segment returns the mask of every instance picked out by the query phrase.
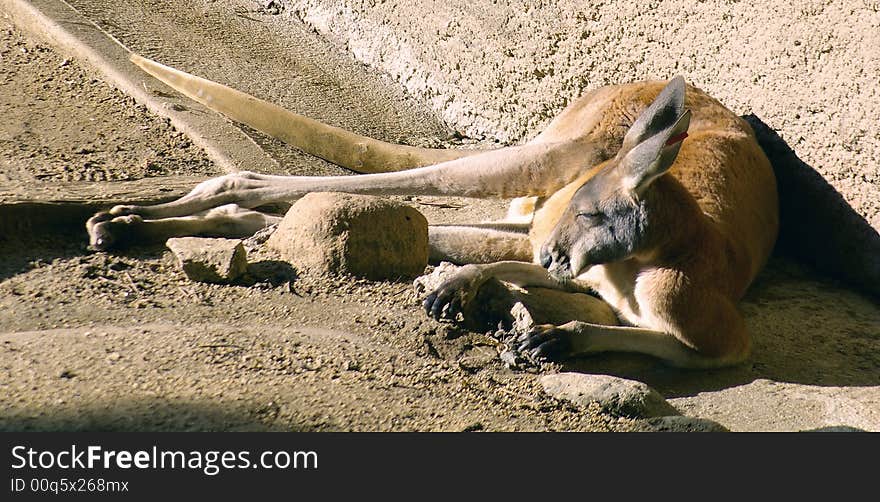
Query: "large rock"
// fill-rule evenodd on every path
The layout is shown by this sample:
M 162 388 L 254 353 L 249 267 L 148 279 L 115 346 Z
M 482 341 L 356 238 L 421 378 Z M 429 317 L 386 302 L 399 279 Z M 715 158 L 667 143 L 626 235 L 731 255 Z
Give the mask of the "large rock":
M 176 256 L 182 269 L 189 279 L 200 282 L 219 283 L 228 283 L 235 280 L 246 272 L 248 263 L 246 252 L 240 240 L 232 239 L 189 237 L 167 239 L 166 245 Z
M 586 406 L 594 402 L 599 403 L 606 410 L 619 415 L 634 417 L 655 417 L 679 415 L 678 411 L 669 404 L 662 395 L 644 383 L 607 375 L 598 375 L 567 372 L 542 376 L 540 381 L 546 393 L 557 398 L 569 401 L 580 406 Z
M 374 279 L 413 277 L 423 272 L 428 260 L 428 240 L 427 221 L 423 215 L 413 208 L 393 201 L 376 197 L 336 193 L 313 193 L 307 195 L 294 204 L 266 244 L 277 251 L 297 269 L 320 273 L 347 274 Z

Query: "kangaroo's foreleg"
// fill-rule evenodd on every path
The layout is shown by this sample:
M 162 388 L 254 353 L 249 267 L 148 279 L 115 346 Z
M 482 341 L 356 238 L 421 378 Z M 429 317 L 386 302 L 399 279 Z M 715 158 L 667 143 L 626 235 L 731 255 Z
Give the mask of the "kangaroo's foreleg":
M 502 261 L 530 261 L 532 257 L 532 250 L 528 235 L 529 224 L 521 224 L 501 222 L 497 223 L 484 223 L 461 225 L 429 225 L 429 262 L 434 263 L 445 261 L 460 265 L 492 263 Z
M 109 212 L 114 215 L 135 214 L 152 219 L 187 215 L 224 204 L 234 203 L 242 207 L 250 208 L 281 201 L 292 202 L 310 192 L 339 192 L 370 195 L 446 195 L 483 198 L 511 198 L 536 195 L 545 196 L 557 190 L 576 177 L 588 163 L 580 157 L 574 144 L 547 144 L 543 143 L 500 149 L 434 165 L 405 171 L 351 176 L 329 176 L 325 177 L 265 175 L 249 172 L 240 172 L 205 181 L 188 194 L 176 201 L 150 206 L 117 206 Z
M 453 276 L 444 282 L 428 295 L 423 304 L 426 313 L 435 319 L 452 318 L 466 307 L 467 303 L 475 297 L 481 286 L 491 279 L 497 279 L 523 287 L 529 286 L 578 292 L 590 291 L 572 282 L 561 282 L 549 274 L 546 269 L 539 265 L 520 261 L 502 261 L 493 263 L 467 265 L 457 270 Z
M 520 338 L 520 351 L 527 351 L 535 358 L 560 359 L 575 356 L 609 352 L 627 352 L 647 354 L 658 358 L 673 366 L 685 368 L 711 368 L 727 366 L 741 362 L 745 355 L 741 354 L 735 357 L 720 357 L 705 355 L 686 345 L 672 334 L 640 327 L 610 326 L 573 321 L 559 326 L 549 325 L 538 326 L 530 333 Z
M 558 144 L 542 143 L 500 149 L 408 171 L 351 176 L 305 177 L 264 175 L 248 172 L 240 172 L 205 181 L 188 194 L 172 202 L 150 206 L 120 205 L 94 217 L 87 223 L 93 247 L 107 249 L 96 239 L 102 225 L 111 217 L 133 215 L 152 220 L 166 218 L 187 216 L 226 204 L 235 204 L 244 208 L 253 208 L 277 202 L 291 202 L 310 192 L 340 192 L 371 195 L 452 195 L 456 196 L 512 198 L 531 195 L 545 196 L 562 187 L 576 177 L 587 166 L 592 166 L 604 150 L 575 142 Z

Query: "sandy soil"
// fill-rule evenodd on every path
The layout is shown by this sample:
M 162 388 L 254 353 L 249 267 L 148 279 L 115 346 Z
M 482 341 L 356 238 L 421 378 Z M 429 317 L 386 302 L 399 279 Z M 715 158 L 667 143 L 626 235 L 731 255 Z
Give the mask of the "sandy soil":
M 4 236 L 0 247 L 0 430 L 611 430 L 631 428 L 633 421 L 574 407 L 542 395 L 533 375 L 510 372 L 499 362 L 494 341 L 480 334 L 464 333 L 425 318 L 409 283 L 378 283 L 346 278 L 297 277 L 291 268 L 253 254 L 249 277 L 239 286 L 215 286 L 188 282 L 164 248 L 140 249 L 118 255 L 89 254 L 73 228 L 70 235 Z M 24 36 L 4 21 L 0 28 L 5 49 L 0 63 L 2 111 L 18 120 L 6 121 L 0 133 L 4 176 L 17 179 L 117 179 L 175 173 L 211 174 L 214 167 L 181 135 L 102 82 L 89 70 Z M 154 158 L 162 159 L 154 172 L 149 166 Z
M 75 62 L 56 53 L 50 48 L 29 41 L 6 21 L 0 20 L 0 113 L 5 118 L 0 125 L 0 182 L 115 181 L 167 175 L 213 174 L 217 172 L 202 152 L 193 147 L 189 139 L 171 128 L 167 122 L 149 114 L 144 107 L 78 66 Z

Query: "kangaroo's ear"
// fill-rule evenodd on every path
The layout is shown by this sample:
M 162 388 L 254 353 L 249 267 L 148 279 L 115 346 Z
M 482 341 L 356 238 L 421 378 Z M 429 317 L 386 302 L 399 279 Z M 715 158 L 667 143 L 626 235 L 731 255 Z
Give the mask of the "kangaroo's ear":
M 620 152 L 625 153 L 647 139 L 672 126 L 684 113 L 685 99 L 685 82 L 683 76 L 676 76 L 666 85 L 655 99 L 638 117 L 625 135 Z
M 672 124 L 643 140 L 631 148 L 617 166 L 621 171 L 622 188 L 633 193 L 637 196 L 641 196 L 645 189 L 656 179 L 664 174 L 672 165 L 680 149 L 682 142 L 686 137 L 691 115 L 689 110 L 685 110 Z

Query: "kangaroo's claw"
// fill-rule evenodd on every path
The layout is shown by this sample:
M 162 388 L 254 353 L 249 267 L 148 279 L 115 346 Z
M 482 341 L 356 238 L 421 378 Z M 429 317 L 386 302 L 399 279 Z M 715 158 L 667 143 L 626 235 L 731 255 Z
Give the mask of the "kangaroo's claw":
M 571 346 L 570 333 L 552 324 L 537 325 L 530 331 L 520 337 L 517 341 L 522 343 L 517 347 L 519 352 L 528 354 L 532 358 L 536 360 L 559 360 L 571 355 Z
M 448 288 L 444 289 L 441 285 L 441 288 L 429 294 L 423 303 L 423 306 L 427 315 L 437 320 L 444 318 L 449 319 L 455 319 L 456 313 L 461 310 L 462 304 L 460 296 L 456 294 L 455 290 Z
M 88 249 L 94 251 L 104 251 L 111 247 L 114 240 L 112 235 L 109 231 L 109 227 L 103 223 L 107 223 L 115 217 L 108 211 L 103 211 L 96 214 L 86 222 L 86 228 L 89 235 L 89 244 Z

